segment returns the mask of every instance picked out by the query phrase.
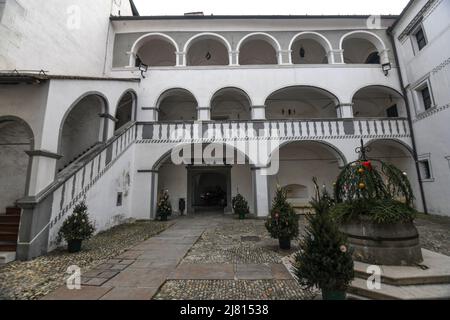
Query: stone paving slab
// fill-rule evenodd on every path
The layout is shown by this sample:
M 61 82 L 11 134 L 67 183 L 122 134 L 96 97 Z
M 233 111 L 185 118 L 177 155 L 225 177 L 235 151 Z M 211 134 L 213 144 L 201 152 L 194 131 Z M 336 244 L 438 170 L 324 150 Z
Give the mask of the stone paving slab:
M 237 280 L 266 280 L 273 279 L 272 272 L 270 266 L 261 264 L 236 264 L 236 273 L 235 275 Z
M 43 298 L 43 300 L 97 300 L 101 298 L 113 288 L 96 287 L 88 286 L 82 286 L 81 290 L 70 290 L 65 287 L 61 287 Z
M 234 280 L 234 265 L 230 264 L 182 264 L 173 272 L 169 275 L 168 279 L 171 280 Z
M 155 295 L 159 288 L 158 287 L 150 288 L 121 288 L 117 287 L 119 288 L 114 288 L 102 297 L 101 300 L 131 300 L 135 301 L 140 300 L 151 300 L 154 295 Z

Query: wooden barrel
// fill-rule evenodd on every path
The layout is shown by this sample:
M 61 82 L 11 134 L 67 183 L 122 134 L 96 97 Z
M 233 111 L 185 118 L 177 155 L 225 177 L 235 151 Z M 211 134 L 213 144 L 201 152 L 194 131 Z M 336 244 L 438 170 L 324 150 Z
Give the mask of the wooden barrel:
M 353 256 L 354 260 L 370 264 L 381 265 L 396 265 L 400 266 L 411 265 L 415 265 L 423 261 L 418 232 L 413 222 L 403 222 L 384 224 L 379 224 L 375 223 L 367 216 L 360 216 L 359 218 L 346 222 L 341 225 L 341 231 L 347 235 L 349 244 L 353 251 Z

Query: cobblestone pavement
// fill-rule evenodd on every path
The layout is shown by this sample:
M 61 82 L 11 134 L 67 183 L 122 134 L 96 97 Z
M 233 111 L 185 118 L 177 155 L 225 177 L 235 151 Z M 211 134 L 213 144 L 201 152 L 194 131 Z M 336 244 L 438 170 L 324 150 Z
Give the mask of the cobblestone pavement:
M 420 215 L 416 221 L 416 225 L 419 231 L 421 244 L 423 248 L 449 256 L 450 256 L 450 217 L 437 216 L 431 215 Z
M 167 228 L 172 223 L 150 222 L 138 222 L 130 224 L 125 224 L 111 229 L 105 232 L 100 233 L 87 242 L 83 243 L 83 251 L 76 254 L 70 254 L 65 250 L 57 250 L 45 256 L 40 257 L 32 261 L 24 262 L 17 261 L 6 265 L 0 268 L 0 300 L 5 299 L 17 299 L 26 300 L 37 299 L 51 292 L 63 284 L 67 268 L 72 265 L 77 265 L 84 272 L 104 263 L 113 257 L 117 256 L 130 247 L 139 243 L 146 239 L 159 233 Z

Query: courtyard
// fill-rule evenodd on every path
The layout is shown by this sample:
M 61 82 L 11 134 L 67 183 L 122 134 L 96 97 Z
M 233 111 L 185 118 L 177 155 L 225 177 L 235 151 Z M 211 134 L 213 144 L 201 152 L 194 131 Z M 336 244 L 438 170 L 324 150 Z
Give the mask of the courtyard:
M 238 220 L 232 216 L 215 213 L 204 213 L 185 217 L 176 217 L 166 223 L 154 221 L 140 221 L 120 226 L 98 235 L 86 243 L 84 250 L 77 254 L 68 254 L 62 249 L 28 262 L 14 262 L 0 268 L 0 299 L 55 299 L 110 300 L 118 299 L 147 300 L 209 300 L 214 299 L 235 300 L 299 300 L 316 298 L 317 292 L 304 291 L 292 277 L 285 265 L 290 256 L 296 251 L 297 241 L 293 242 L 292 251 L 282 251 L 278 249 L 278 242 L 270 237 L 264 226 L 264 220 L 256 219 Z M 422 247 L 446 255 L 450 255 L 450 237 L 446 231 L 450 225 L 450 218 L 420 215 L 416 222 L 421 236 Z M 82 272 L 82 290 L 69 290 L 64 286 L 67 268 L 71 265 L 78 265 Z M 300 227 L 301 235 L 306 223 L 302 216 Z

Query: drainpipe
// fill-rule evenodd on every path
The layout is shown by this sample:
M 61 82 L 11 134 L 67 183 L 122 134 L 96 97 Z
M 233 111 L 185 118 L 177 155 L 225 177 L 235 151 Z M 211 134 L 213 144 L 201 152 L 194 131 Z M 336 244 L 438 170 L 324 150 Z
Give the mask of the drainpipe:
M 425 194 L 421 177 L 415 137 L 409 101 L 405 87 L 403 77 L 401 72 L 400 67 L 399 59 L 394 36 L 392 30 L 392 26 L 386 30 L 392 44 L 394 56 L 397 64 L 398 64 L 397 69 L 398 76 L 400 81 L 402 93 L 405 101 L 407 113 L 407 118 L 410 129 L 413 151 L 413 158 L 414 158 L 417 175 L 419 182 L 419 188 L 422 199 L 423 208 L 425 214 L 428 214 L 427 202 L 426 201 Z

